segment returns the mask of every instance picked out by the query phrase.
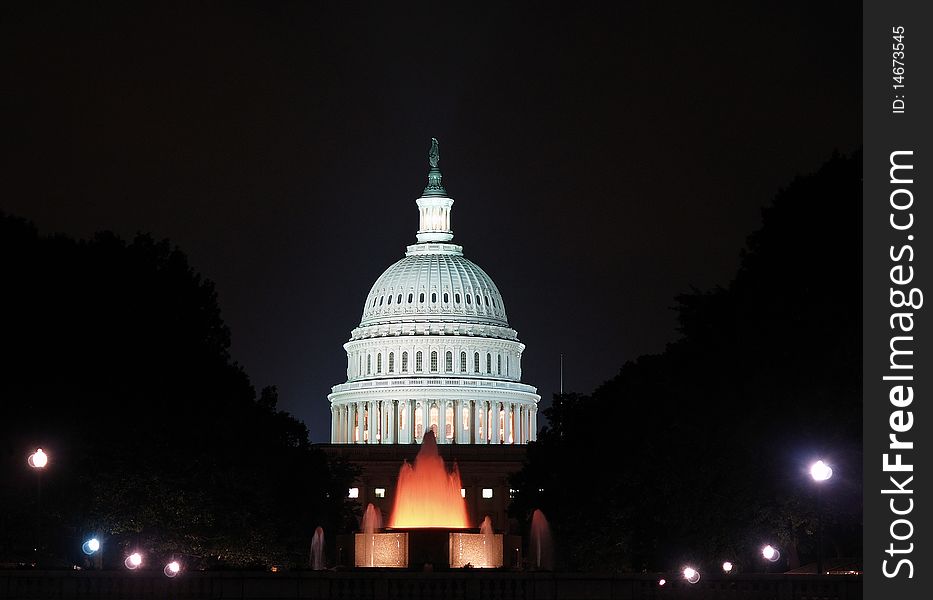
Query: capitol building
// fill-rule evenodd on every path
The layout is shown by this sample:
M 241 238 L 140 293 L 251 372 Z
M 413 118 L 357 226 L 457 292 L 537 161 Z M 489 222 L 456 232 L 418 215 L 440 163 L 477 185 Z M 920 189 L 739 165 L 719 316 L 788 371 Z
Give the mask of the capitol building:
M 364 506 L 372 503 L 386 515 L 391 511 L 400 466 L 413 460 L 427 431 L 434 431 L 440 453 L 448 465 L 458 465 L 469 517 L 475 525 L 488 515 L 499 532 L 513 528 L 507 509 L 514 492 L 509 486 L 510 476 L 520 470 L 526 455 L 527 443 L 536 440 L 538 395 L 534 387 L 521 382 L 523 345 L 509 324 L 502 293 L 486 272 L 464 256 L 462 247 L 453 243 L 451 213 L 454 202 L 443 186 L 436 140 L 432 140 L 427 185 L 416 202 L 420 219 L 416 242 L 408 247 L 405 256 L 387 268 L 373 284 L 364 302 L 361 320 L 344 346 L 347 359 L 346 382 L 334 386 L 328 396 L 331 410 L 331 443 L 320 445 L 331 458 L 345 460 L 359 467 L 359 473 L 347 495 Z
M 451 213 L 454 202 L 441 183 L 436 140 L 433 140 L 427 186 L 416 202 L 420 218 L 416 243 L 408 246 L 404 257 L 386 269 L 373 285 L 364 302 L 361 320 L 344 346 L 347 357 L 347 382 L 334 386 L 329 397 L 332 416 L 331 441 L 335 444 L 419 444 L 426 431 L 433 430 L 439 444 L 524 444 L 536 438 L 538 393 L 534 387 L 521 382 L 523 344 L 508 323 L 505 304 L 497 286 L 485 271 L 463 255 L 463 247 L 452 243 Z

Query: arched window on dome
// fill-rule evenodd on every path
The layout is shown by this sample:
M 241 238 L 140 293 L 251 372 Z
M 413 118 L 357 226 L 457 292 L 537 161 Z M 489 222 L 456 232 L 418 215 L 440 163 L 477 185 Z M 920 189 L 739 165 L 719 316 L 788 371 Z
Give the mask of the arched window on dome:
M 372 359 L 371 355 L 367 355 L 366 364 L 366 373 L 367 375 L 371 374 L 371 365 Z
M 402 294 L 398 294 L 396 302 L 396 304 L 401 304 L 402 302 Z
M 467 372 L 467 356 L 466 352 L 461 352 L 460 357 L 460 370 L 463 374 Z
M 454 299 L 455 297 L 455 303 L 458 304 L 461 302 L 460 294 L 459 293 L 455 293 Z
M 467 304 L 471 304 L 472 303 L 471 296 L 468 294 L 465 295 L 466 302 Z
M 388 356 L 388 373 L 394 373 L 395 361 L 394 352 L 390 352 Z M 501 370 L 501 358 L 500 360 L 500 372 Z
M 414 294 L 410 293 L 408 295 L 408 302 L 410 305 L 413 301 L 413 295 Z
M 446 303 L 444 304 L 449 303 L 449 294 L 448 292 L 444 292 L 443 297 L 443 302 Z
M 480 370 L 480 356 L 478 352 L 474 353 L 474 372 L 479 374 Z
M 475 297 L 477 306 L 480 306 L 481 304 L 481 298 L 478 293 Z
M 382 372 L 382 356 L 381 352 L 377 354 L 376 370 L 378 374 Z
M 421 351 L 416 352 L 416 362 L 415 369 L 418 373 L 423 371 L 423 355 Z
M 488 307 L 490 304 L 488 295 L 486 296 L 484 296 L 485 304 Z
M 502 375 L 502 359 L 501 355 L 497 355 L 497 373 L 498 375 Z
M 403 372 L 407 372 L 408 370 L 408 353 L 409 352 L 405 351 L 402 354 L 401 371 Z
M 437 296 L 436 292 L 432 292 L 431 297 L 431 301 L 432 303 L 436 303 L 437 301 Z
M 508 376 L 510 373 L 510 366 L 511 360 L 509 355 L 507 355 L 506 358 L 506 375 Z
M 431 372 L 438 372 L 438 356 L 436 351 L 432 351 L 430 357 L 430 368 Z
M 494 308 L 498 308 L 497 300 L 496 299 L 494 295 L 492 299 L 493 306 Z
M 391 306 L 393 298 L 392 295 L 389 295 L 388 298 L 387 304 Z
M 419 294 L 419 303 L 424 303 L 425 299 L 425 295 L 423 292 Z
M 486 358 L 486 372 L 487 374 L 491 374 L 492 369 L 491 368 L 491 354 L 487 353 Z
M 385 296 L 381 296 L 379 300 L 379 306 L 382 306 L 384 302 L 385 298 Z
M 453 371 L 453 356 L 451 351 L 447 351 L 445 359 L 445 371 L 449 373 Z

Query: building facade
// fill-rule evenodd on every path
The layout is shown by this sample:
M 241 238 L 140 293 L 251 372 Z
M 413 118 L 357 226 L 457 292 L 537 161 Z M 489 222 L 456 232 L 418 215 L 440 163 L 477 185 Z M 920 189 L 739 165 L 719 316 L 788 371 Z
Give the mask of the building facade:
M 361 468 L 359 476 L 348 493 L 363 506 L 372 503 L 385 514 L 391 512 L 400 466 L 415 458 L 425 432 L 434 430 L 440 453 L 448 465 L 456 464 L 461 476 L 461 490 L 472 522 L 477 526 L 488 515 L 499 532 L 513 530 L 507 511 L 512 492 L 508 477 L 522 467 L 527 443 L 536 439 L 538 394 L 535 387 L 521 383 L 523 344 L 508 323 L 504 301 L 497 286 L 483 269 L 463 256 L 463 247 L 452 243 L 451 210 L 454 202 L 442 185 L 436 143 L 433 139 L 427 186 L 416 202 L 421 220 L 415 244 L 408 246 L 404 257 L 384 271 L 366 296 L 361 320 L 344 346 L 347 358 L 347 381 L 333 387 L 329 398 L 332 416 L 331 444 L 321 445 L 331 458 L 347 460 Z

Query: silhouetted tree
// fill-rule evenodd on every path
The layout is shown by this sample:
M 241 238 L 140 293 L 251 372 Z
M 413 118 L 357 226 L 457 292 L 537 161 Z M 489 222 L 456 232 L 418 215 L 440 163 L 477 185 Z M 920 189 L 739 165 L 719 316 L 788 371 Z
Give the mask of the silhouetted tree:
M 511 510 L 522 519 L 539 506 L 551 519 L 564 567 L 640 571 L 672 569 L 688 561 L 711 564 L 729 555 L 748 571 L 762 569 L 756 553 L 762 540 L 779 540 L 790 565 L 815 558 L 815 489 L 806 470 L 811 457 L 822 456 L 834 461 L 836 473 L 824 497 L 827 550 L 861 556 L 861 155 L 849 157 L 835 156 L 815 174 L 795 179 L 763 212 L 763 226 L 749 237 L 736 278 L 727 286 L 682 294 L 675 299 L 681 337 L 659 355 L 643 356 L 624 365 L 618 375 L 588 395 L 558 395 L 546 413 L 550 424 L 529 449 L 527 465 L 511 484 L 520 491 Z M 593 429 L 594 416 L 613 427 Z
M 277 408 L 277 389 L 264 388 L 258 398 L 244 370 L 229 357 L 230 332 L 222 320 L 213 284 L 194 271 L 181 250 L 142 234 L 129 243 L 106 231 L 88 240 L 40 236 L 33 225 L 15 217 L 0 215 L 0 236 L 3 330 L 0 384 L 0 552 L 7 561 L 31 559 L 29 549 L 35 541 L 36 482 L 24 459 L 39 444 L 53 457 L 42 481 L 42 541 L 48 558 L 77 560 L 82 536 L 92 533 L 103 534 L 109 560 L 119 560 L 121 547 L 138 546 L 153 553 L 181 555 L 192 565 L 305 564 L 313 529 L 320 524 L 331 534 L 346 517 L 345 491 L 353 474 L 346 465 L 329 465 L 322 452 L 310 445 L 305 425 Z

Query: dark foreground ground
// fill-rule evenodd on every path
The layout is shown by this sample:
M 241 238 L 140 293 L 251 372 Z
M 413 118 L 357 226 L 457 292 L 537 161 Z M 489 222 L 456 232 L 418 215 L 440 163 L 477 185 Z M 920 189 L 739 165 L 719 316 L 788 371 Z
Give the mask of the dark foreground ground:
M 0 571 L 0 600 L 54 599 L 167 600 L 236 599 L 242 600 L 311 599 L 420 599 L 470 599 L 533 600 L 537 599 L 600 600 L 683 599 L 698 600 L 733 599 L 766 600 L 861 600 L 862 580 L 858 575 L 744 575 L 725 577 L 705 577 L 693 586 L 669 574 L 665 586 L 657 584 L 662 575 L 634 575 L 618 576 L 590 574 L 464 570 L 437 572 L 359 570 L 355 571 L 261 572 L 184 572 L 174 579 L 167 578 L 159 571 L 139 572 L 111 571 Z

